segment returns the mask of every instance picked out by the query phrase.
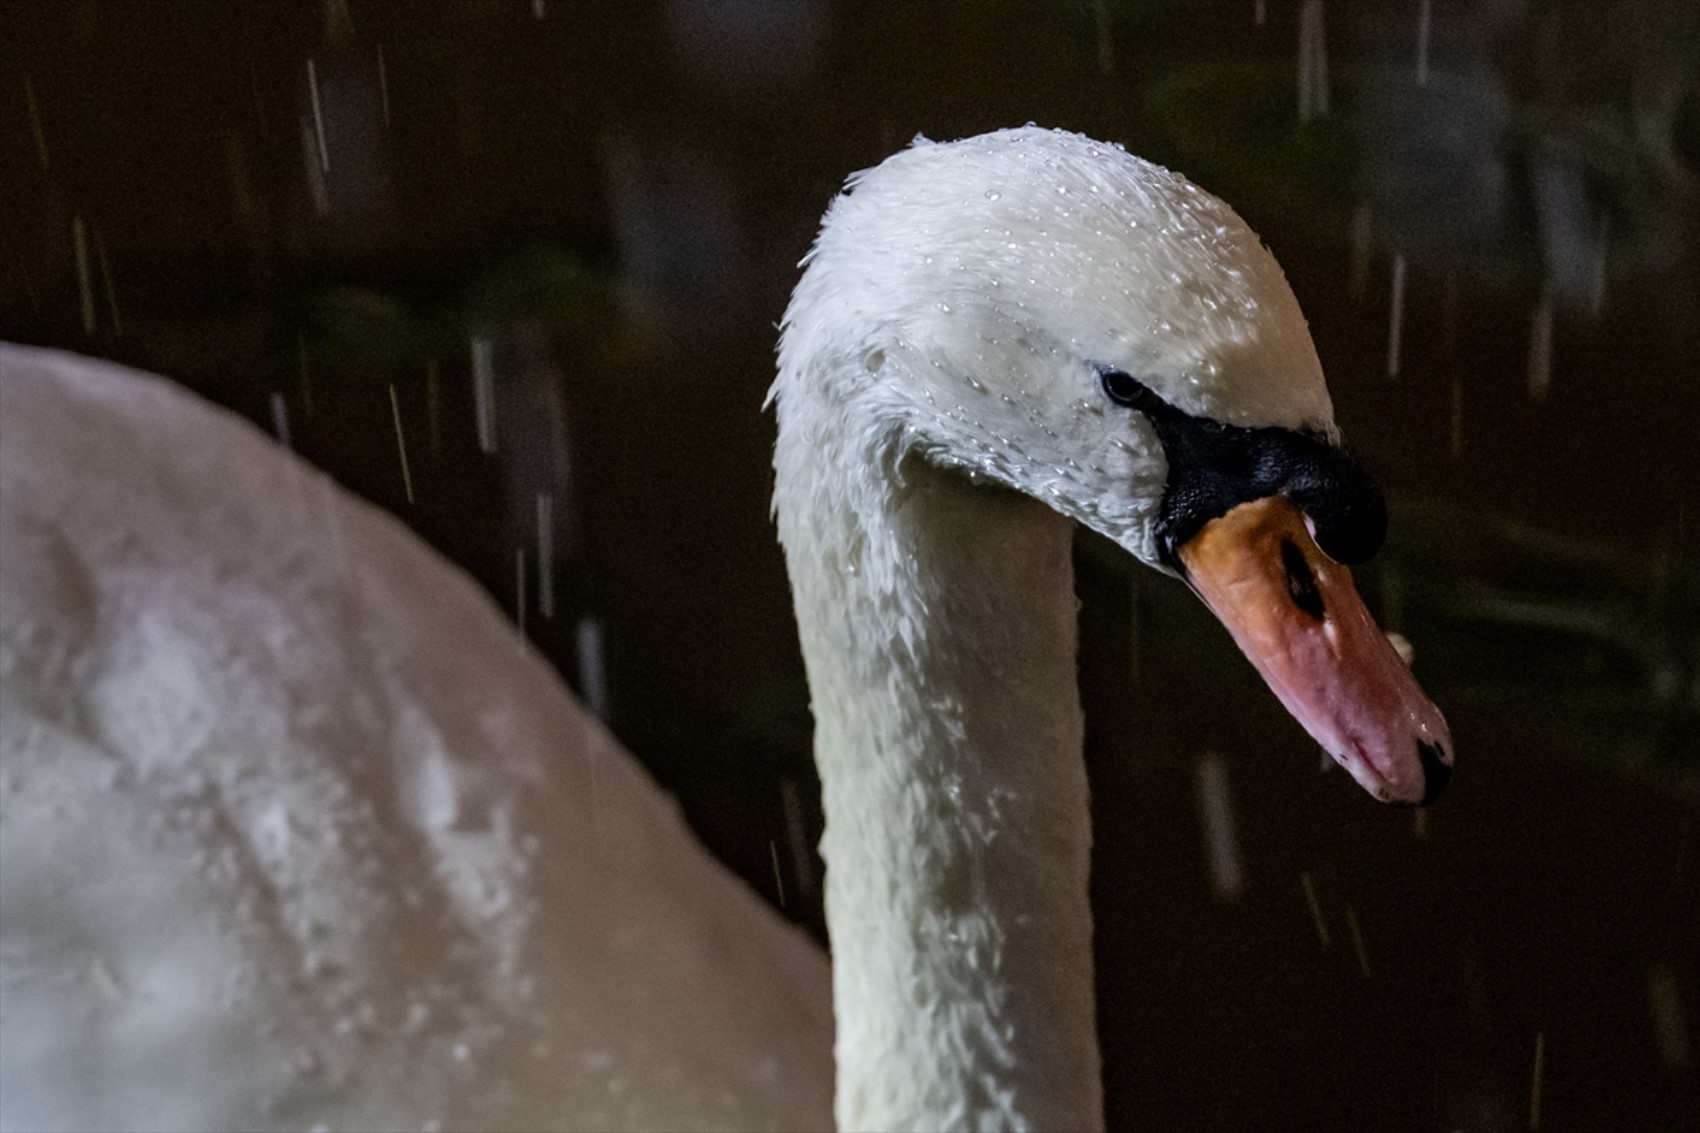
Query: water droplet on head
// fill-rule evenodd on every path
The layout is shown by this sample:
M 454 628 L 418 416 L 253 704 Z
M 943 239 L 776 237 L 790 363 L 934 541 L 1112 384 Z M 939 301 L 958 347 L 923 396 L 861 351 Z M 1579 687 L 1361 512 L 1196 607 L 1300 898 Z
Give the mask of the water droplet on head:
M 937 309 L 942 313 L 948 314 L 952 313 L 952 308 L 946 303 L 940 300 L 936 305 Z
M 987 190 L 985 194 L 985 199 L 992 201 L 995 201 L 1001 199 L 1001 192 L 994 189 L 992 190 Z

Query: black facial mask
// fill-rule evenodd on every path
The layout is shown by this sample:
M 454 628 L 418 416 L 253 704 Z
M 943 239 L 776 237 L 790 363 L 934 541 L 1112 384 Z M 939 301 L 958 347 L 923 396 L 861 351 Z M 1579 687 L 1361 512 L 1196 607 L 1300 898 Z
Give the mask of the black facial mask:
M 1368 561 L 1383 545 L 1387 527 L 1386 503 L 1377 484 L 1349 454 L 1313 433 L 1277 427 L 1243 427 L 1190 415 L 1159 398 L 1151 389 L 1121 370 L 1102 372 L 1104 390 L 1111 400 L 1142 412 L 1152 424 L 1164 448 L 1169 467 L 1167 483 L 1156 526 L 1160 554 L 1167 565 L 1179 570 L 1177 551 L 1207 523 L 1242 503 L 1282 493 L 1301 508 L 1314 525 L 1317 545 L 1331 558 L 1346 565 Z

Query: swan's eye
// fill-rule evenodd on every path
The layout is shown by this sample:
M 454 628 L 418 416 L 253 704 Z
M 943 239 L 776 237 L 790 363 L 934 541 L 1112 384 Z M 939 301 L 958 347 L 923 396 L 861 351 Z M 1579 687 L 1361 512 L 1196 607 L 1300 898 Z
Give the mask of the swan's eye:
M 1114 369 L 1102 371 L 1101 382 L 1104 392 L 1112 401 L 1124 406 L 1134 406 L 1147 391 L 1145 386 L 1126 372 Z

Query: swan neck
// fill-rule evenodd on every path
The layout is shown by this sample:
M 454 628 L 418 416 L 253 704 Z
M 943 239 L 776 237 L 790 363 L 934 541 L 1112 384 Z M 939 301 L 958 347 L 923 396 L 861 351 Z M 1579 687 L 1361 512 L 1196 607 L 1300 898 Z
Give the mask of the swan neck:
M 1036 501 L 1008 490 L 974 486 L 961 474 L 873 450 L 864 462 L 787 435 L 782 406 L 776 508 L 788 559 L 811 692 L 825 813 L 826 911 L 833 950 L 839 1128 L 1099 1128 L 1102 1118 L 1087 885 L 1090 835 L 1076 672 L 1076 613 L 1071 564 L 1072 524 Z

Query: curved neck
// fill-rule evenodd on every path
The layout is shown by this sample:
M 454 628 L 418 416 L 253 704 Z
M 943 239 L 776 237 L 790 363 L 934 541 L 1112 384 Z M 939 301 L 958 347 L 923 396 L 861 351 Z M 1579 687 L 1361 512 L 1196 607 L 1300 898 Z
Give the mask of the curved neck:
M 917 460 L 855 459 L 814 430 L 788 429 L 782 404 L 776 503 L 811 689 L 825 810 L 826 910 L 832 946 L 837 1037 L 837 1119 L 842 1129 L 1098 1128 L 1102 1120 L 1087 884 L 1090 834 L 1076 670 L 1076 602 L 1072 587 L 1071 523 L 1027 496 L 979 486 Z

